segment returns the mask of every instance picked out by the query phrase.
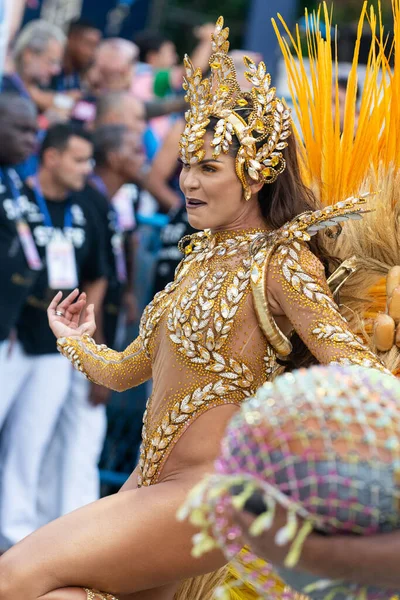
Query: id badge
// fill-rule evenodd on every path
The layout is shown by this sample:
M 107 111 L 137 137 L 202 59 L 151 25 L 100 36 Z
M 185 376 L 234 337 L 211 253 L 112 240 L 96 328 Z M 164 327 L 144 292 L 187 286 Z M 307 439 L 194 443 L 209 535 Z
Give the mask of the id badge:
M 120 226 L 123 231 L 130 231 L 134 229 L 136 224 L 135 219 L 133 201 L 135 192 L 137 192 L 136 186 L 128 184 L 123 186 L 115 195 L 112 200 L 113 205 L 118 214 Z
M 32 233 L 30 228 L 28 224 L 22 219 L 18 219 L 16 223 L 17 233 L 27 262 L 30 269 L 35 270 L 41 270 L 43 266 L 42 261 L 39 255 L 38 250 L 34 241 Z
M 118 283 L 127 283 L 127 270 L 125 254 L 124 249 L 124 240 L 122 235 L 118 235 L 118 240 L 114 247 L 114 252 L 116 268 Z
M 48 277 L 48 284 L 50 288 L 54 290 L 67 289 L 73 289 L 78 287 L 78 276 L 76 263 L 75 250 L 71 241 L 63 239 L 54 239 L 46 246 L 46 253 Z

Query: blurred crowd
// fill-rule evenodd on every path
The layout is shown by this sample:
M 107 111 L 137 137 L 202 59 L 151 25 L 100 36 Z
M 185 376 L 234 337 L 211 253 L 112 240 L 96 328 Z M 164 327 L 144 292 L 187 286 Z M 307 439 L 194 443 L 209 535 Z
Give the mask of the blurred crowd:
M 12 41 L 1 84 L 0 109 L 0 393 L 0 551 L 4 551 L 43 524 L 100 497 L 98 465 L 107 433 L 107 405 L 113 402 L 110 391 L 86 380 L 56 351 L 56 342 L 48 326 L 46 310 L 50 301 L 60 289 L 64 297 L 77 288 L 87 294 L 87 303 L 95 306 L 97 326 L 96 342 L 121 350 L 136 335 L 139 317 L 151 297 L 171 280 L 181 257 L 176 245 L 183 236 L 191 233 L 179 184 L 178 145 L 184 122 L 185 103 L 182 88 L 183 70 L 173 42 L 156 33 L 143 31 L 132 41 L 118 38 L 102 39 L 102 32 L 89 22 L 81 20 L 71 22 L 66 33 L 44 20 L 29 22 Z M 195 29 L 196 46 L 191 56 L 194 63 L 207 72 L 213 25 L 204 25 Z M 149 389 L 128 396 L 129 403 L 137 402 L 135 434 L 125 432 L 133 463 L 139 446 L 141 415 Z M 234 51 L 240 77 L 243 52 Z M 119 414 L 121 422 L 129 417 Z

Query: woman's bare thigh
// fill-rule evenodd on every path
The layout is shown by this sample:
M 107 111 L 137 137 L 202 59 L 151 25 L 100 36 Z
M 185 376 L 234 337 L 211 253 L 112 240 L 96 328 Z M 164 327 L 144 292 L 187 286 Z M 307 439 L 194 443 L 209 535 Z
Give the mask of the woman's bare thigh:
M 63 517 L 42 528 L 21 542 L 0 558 L 0 600 L 65 600 L 62 595 L 53 599 L 53 595 L 68 587 L 89 587 L 111 593 L 124 600 L 171 600 L 180 581 L 219 569 L 226 561 L 220 552 L 212 552 L 198 560 L 191 557 L 192 537 L 196 530 L 186 522 L 180 524 L 176 519 L 176 513 L 192 487 L 208 472 L 213 471 L 213 461 L 219 452 L 221 438 L 227 423 L 237 407 L 230 405 L 216 408 L 199 417 L 183 435 L 174 448 L 161 474 L 160 483 L 137 489 L 137 475 L 135 471 L 118 494 L 103 499 Z M 81 600 L 83 590 L 75 590 L 73 600 Z
M 148 590 L 133 594 L 120 596 L 117 600 L 173 600 L 176 590 L 178 586 L 175 584 L 171 586 L 166 586 L 152 590 Z M 41 596 L 38 600 L 87 600 L 87 595 L 83 588 L 62 588 Z
M 208 468 L 195 468 L 173 480 L 145 488 L 129 490 L 101 500 L 74 512 L 45 526 L 15 546 L 0 558 L 0 600 L 35 600 L 56 589 L 67 587 L 91 587 L 111 593 L 118 597 L 174 584 L 184 579 L 212 571 L 223 565 L 225 561 L 220 553 L 212 553 L 200 559 L 193 559 L 191 555 L 191 539 L 195 531 L 189 524 L 176 522 L 176 513 L 189 491 Z
M 175 595 L 178 589 L 180 584 L 174 583 L 174 584 L 161 587 L 150 590 L 143 591 L 127 596 L 123 596 L 117 599 L 119 600 L 174 600 Z

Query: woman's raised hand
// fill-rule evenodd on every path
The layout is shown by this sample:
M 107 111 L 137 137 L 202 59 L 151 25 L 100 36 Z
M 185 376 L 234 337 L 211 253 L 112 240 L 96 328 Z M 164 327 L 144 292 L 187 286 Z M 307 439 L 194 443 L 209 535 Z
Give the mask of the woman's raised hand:
M 56 338 L 65 337 L 79 337 L 85 334 L 93 336 L 96 329 L 95 317 L 93 304 L 86 306 L 86 293 L 81 293 L 76 289 L 62 301 L 62 292 L 58 292 L 50 304 L 47 311 L 50 328 L 53 332 Z

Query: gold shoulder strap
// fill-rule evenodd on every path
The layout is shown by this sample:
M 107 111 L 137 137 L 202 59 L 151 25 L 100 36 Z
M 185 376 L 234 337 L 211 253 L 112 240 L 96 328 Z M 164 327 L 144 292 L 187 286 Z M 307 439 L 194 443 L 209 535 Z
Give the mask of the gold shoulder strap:
M 261 256 L 259 256 L 257 263 L 255 259 L 252 267 L 251 276 L 251 285 L 256 313 L 262 330 L 268 341 L 279 356 L 284 357 L 288 356 L 292 350 L 292 344 L 280 329 L 277 324 L 274 317 L 271 313 L 267 297 L 267 277 L 270 261 L 276 249 L 278 244 L 274 243 L 263 253 L 261 250 L 258 254 L 264 254 L 263 260 L 263 264 L 256 264 L 261 261 Z
M 267 296 L 267 277 L 272 256 L 281 248 L 286 246 L 289 253 L 291 244 L 299 251 L 299 242 L 308 242 L 318 232 L 330 227 L 336 226 L 340 223 L 349 219 L 360 219 L 363 213 L 368 212 L 365 208 L 367 194 L 359 198 L 351 198 L 345 201 L 318 211 L 303 213 L 277 231 L 270 234 L 256 239 L 252 246 L 251 286 L 253 295 L 256 313 L 261 327 L 267 339 L 278 355 L 283 358 L 288 356 L 292 350 L 292 344 L 278 326 L 270 309 Z M 339 291 L 345 282 L 356 270 L 356 257 L 352 257 L 341 264 L 328 281 L 333 294 L 337 297 Z

